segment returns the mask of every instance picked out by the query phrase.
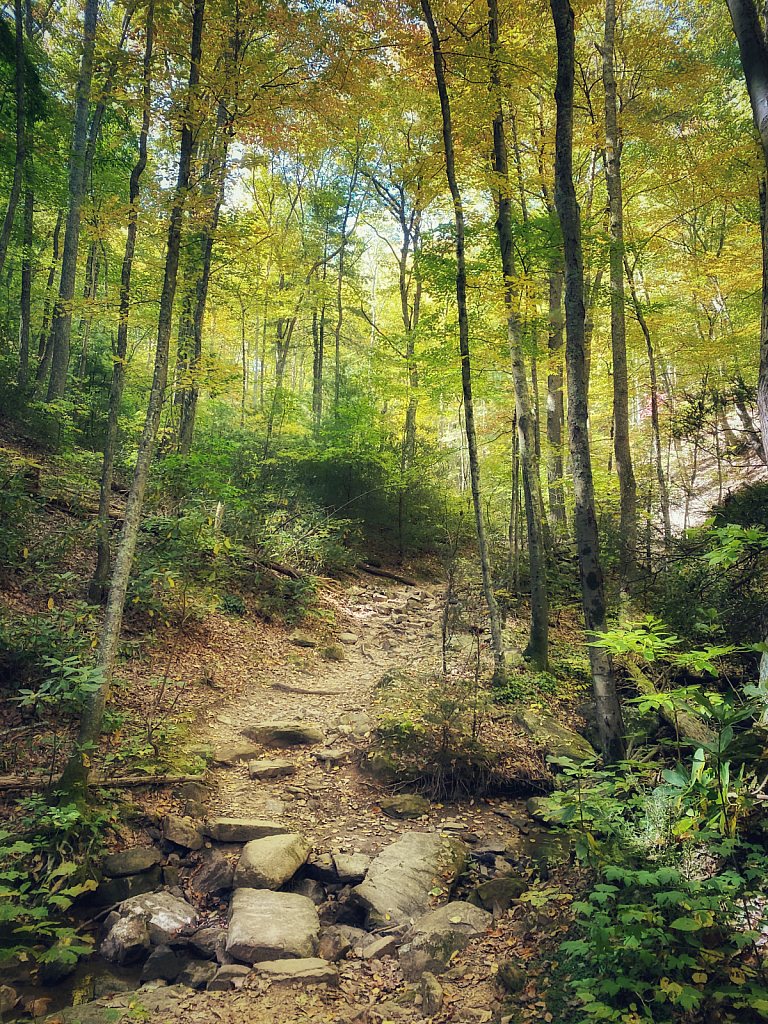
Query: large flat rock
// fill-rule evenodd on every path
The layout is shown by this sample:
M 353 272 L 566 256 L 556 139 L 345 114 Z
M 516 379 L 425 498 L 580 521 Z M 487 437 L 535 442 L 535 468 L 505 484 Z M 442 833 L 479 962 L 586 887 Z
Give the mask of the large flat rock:
M 468 848 L 461 841 L 431 833 L 410 832 L 383 850 L 373 861 L 363 882 L 352 889 L 349 898 L 352 903 L 365 909 L 367 913 L 366 927 L 370 928 L 397 925 L 422 916 L 429 908 L 429 892 L 438 881 L 443 886 L 447 879 L 451 882 L 465 870 Z
M 249 964 L 286 959 L 313 958 L 317 952 L 320 926 L 317 910 L 311 900 L 297 894 L 245 888 L 235 890 L 230 906 L 226 950 L 234 958 Z
M 311 843 L 304 837 L 298 834 L 287 834 L 266 837 L 249 842 L 244 847 L 234 875 L 234 889 L 247 888 L 277 890 L 293 877 L 300 867 L 305 863 L 312 848 Z
M 287 959 L 260 963 L 257 968 L 260 975 L 276 984 L 282 983 L 323 984 L 334 986 L 338 985 L 338 973 L 336 968 L 330 963 L 320 958 Z
M 289 825 L 268 819 L 233 818 L 218 817 L 207 820 L 204 830 L 206 835 L 218 842 L 230 843 L 247 842 L 268 836 L 287 833 L 291 831 Z
M 589 742 L 581 736 L 560 723 L 547 712 L 542 712 L 529 708 L 516 713 L 514 719 L 529 735 L 544 746 L 552 757 L 567 757 L 578 763 L 596 758 L 597 754 Z
M 242 731 L 242 735 L 264 746 L 280 748 L 303 745 L 314 745 L 324 742 L 325 737 L 323 732 L 316 726 L 302 722 L 273 721 L 257 723 L 245 727 Z

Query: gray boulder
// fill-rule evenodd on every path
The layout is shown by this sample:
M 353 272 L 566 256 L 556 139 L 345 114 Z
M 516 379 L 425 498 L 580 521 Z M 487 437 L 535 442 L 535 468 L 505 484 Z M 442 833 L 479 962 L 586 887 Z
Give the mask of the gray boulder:
M 169 982 L 175 981 L 182 969 L 183 964 L 170 947 L 162 945 L 154 949 L 145 963 L 140 978 L 142 984 L 153 981 L 162 980 Z
M 294 883 L 291 890 L 298 894 L 310 899 L 315 905 L 319 905 L 325 902 L 326 896 L 325 890 L 322 884 L 314 879 L 310 878 L 304 878 Z
M 213 753 L 213 762 L 217 765 L 234 765 L 244 761 L 249 761 L 260 756 L 260 749 L 252 744 L 240 744 L 238 745 L 228 745 L 216 748 Z
M 139 913 L 131 916 L 120 917 L 111 925 L 99 948 L 100 955 L 106 960 L 122 965 L 130 964 L 139 960 L 149 952 L 151 946 L 148 925 L 148 915 Z
M 317 646 L 317 641 L 309 634 L 300 630 L 296 630 L 291 634 L 290 639 L 291 643 L 298 647 L 309 648 L 313 648 Z
M 220 851 L 214 848 L 204 852 L 199 866 L 190 878 L 191 887 L 197 893 L 201 894 L 218 895 L 231 889 L 233 884 L 234 868 Z
M 163 820 L 163 834 L 164 838 L 190 850 L 199 850 L 203 844 L 203 837 L 191 819 L 184 818 L 174 815 L 167 815 Z
M 182 930 L 194 930 L 198 922 L 198 917 L 193 907 L 184 900 L 164 892 L 154 894 L 140 895 L 125 901 L 118 907 L 118 912 L 123 919 L 140 916 L 148 919 L 147 928 L 152 945 L 165 945 Z
M 314 957 L 317 950 L 320 924 L 316 908 L 311 901 L 297 894 L 244 888 L 235 890 L 229 911 L 229 925 L 226 952 L 239 960 L 250 964 L 285 959 Z
M 288 833 L 291 826 L 267 819 L 253 819 L 216 817 L 207 821 L 204 831 L 206 835 L 218 842 L 231 843 L 244 843 L 267 836 Z
M 345 957 L 352 945 L 350 939 L 337 927 L 331 926 L 322 930 L 317 951 L 319 957 L 328 962 L 337 962 Z
M 306 874 L 309 878 L 325 884 L 333 884 L 337 883 L 339 879 L 335 864 L 334 859 L 329 853 L 310 855 L 307 862 Z
M 267 837 L 249 842 L 244 848 L 234 874 L 234 888 L 251 888 L 277 890 L 290 880 L 307 859 L 311 849 L 311 843 L 304 837 L 298 834 L 287 834 Z
M 468 848 L 461 841 L 431 833 L 411 832 L 384 849 L 373 861 L 363 882 L 352 889 L 347 902 L 364 909 L 367 914 L 366 925 L 369 929 L 384 926 L 393 927 L 425 914 L 429 907 L 429 892 L 439 880 L 443 886 L 447 879 L 451 884 L 465 869 Z
M 80 906 L 90 906 L 103 907 L 118 904 L 134 896 L 152 892 L 162 884 L 162 872 L 160 866 L 156 864 L 148 870 L 141 873 L 103 880 L 92 893 L 88 893 L 78 902 Z
M 220 938 L 225 937 L 226 931 L 222 928 L 210 926 L 199 929 L 189 938 L 189 944 L 199 955 L 208 960 L 213 960 L 216 956 L 216 951 Z
M 464 902 L 454 901 L 424 915 L 407 931 L 398 953 L 400 964 L 406 983 L 417 981 L 427 971 L 438 974 L 445 970 L 454 952 L 465 949 L 471 939 L 482 936 L 493 923 L 493 917 L 490 913 Z
M 323 742 L 325 738 L 324 734 L 318 727 L 301 722 L 264 722 L 248 726 L 241 731 L 243 735 L 264 746 L 281 748 L 293 746 L 308 745 L 314 745 Z
M 218 965 L 207 960 L 194 959 L 186 961 L 177 979 L 178 983 L 193 989 L 204 989 L 211 982 L 218 972 Z
M 336 854 L 333 858 L 339 881 L 343 883 L 357 884 L 363 880 L 372 862 L 371 858 L 364 854 Z
M 102 861 L 101 869 L 104 875 L 110 878 L 118 878 L 143 873 L 148 871 L 162 860 L 162 855 L 156 848 L 143 849 L 135 848 L 105 856 Z

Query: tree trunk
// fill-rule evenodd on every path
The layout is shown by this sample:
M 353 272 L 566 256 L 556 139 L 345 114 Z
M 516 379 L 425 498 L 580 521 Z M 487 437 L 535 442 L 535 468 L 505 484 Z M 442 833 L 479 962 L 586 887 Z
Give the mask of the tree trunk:
M 548 336 L 549 370 L 547 380 L 547 468 L 549 508 L 553 536 L 562 540 L 567 534 L 567 525 L 563 484 L 563 436 L 564 414 L 562 358 L 562 350 L 564 342 L 562 308 L 563 274 L 561 267 L 553 267 L 549 273 L 549 325 Z
M 26 156 L 27 140 L 26 97 L 23 9 L 22 0 L 14 0 L 15 28 L 15 81 L 16 103 L 16 151 L 13 178 L 5 216 L 0 235 L 0 275 L 4 267 L 19 198 L 21 193 Z
M 94 58 L 98 0 L 86 0 L 83 30 L 83 50 L 76 92 L 73 135 L 69 158 L 69 200 L 62 257 L 61 275 L 58 299 L 55 306 L 51 328 L 53 348 L 47 399 L 49 403 L 63 397 L 66 386 L 69 361 L 72 309 L 76 278 L 81 210 L 84 188 L 84 170 L 87 141 L 87 126 Z
M 117 340 L 113 353 L 113 371 L 102 467 L 97 534 L 97 566 L 87 594 L 92 604 L 102 603 L 110 570 L 111 555 L 110 548 L 109 513 L 119 415 L 124 385 L 127 353 L 131 278 L 138 228 L 138 203 L 140 192 L 140 179 L 147 165 L 147 145 L 151 108 L 151 75 L 154 29 L 154 0 L 150 0 L 146 15 L 145 48 L 143 63 L 143 108 L 142 125 L 139 140 L 139 157 L 131 173 L 129 187 L 129 208 L 127 233 L 121 277 L 119 313 Z
M 585 359 L 585 315 L 580 213 L 574 186 L 572 165 L 575 46 L 574 16 L 568 0 L 550 0 L 557 40 L 558 61 L 555 97 L 557 109 L 555 172 L 555 204 L 560 219 L 564 251 L 565 290 L 566 361 L 568 396 L 568 431 L 574 486 L 575 516 L 585 628 L 592 633 L 605 631 L 606 611 L 594 498 L 587 420 Z M 601 747 L 605 761 L 614 762 L 624 757 L 623 725 L 611 658 L 603 648 L 590 646 L 590 658 Z
M 498 179 L 496 228 L 501 256 L 512 380 L 513 384 L 527 526 L 531 597 L 531 619 L 529 641 L 526 654 L 537 671 L 545 671 L 548 666 L 548 620 L 549 608 L 546 573 L 546 552 L 542 512 L 543 508 L 534 422 L 522 345 L 522 327 L 513 290 L 517 279 L 514 251 L 514 234 L 510 194 L 508 154 L 500 89 L 501 84 L 497 57 L 499 29 L 497 0 L 488 0 L 491 90 L 495 95 L 495 111 L 493 123 L 494 169 Z
M 752 109 L 754 124 L 760 139 L 764 160 L 763 174 L 768 170 L 768 46 L 759 21 L 756 7 L 752 0 L 727 0 L 737 42 Z M 768 216 L 766 210 L 764 179 L 761 191 L 762 281 L 760 348 L 757 403 L 761 427 L 763 449 L 768 462 Z
M 621 159 L 622 141 L 618 122 L 617 89 L 614 67 L 616 16 L 615 0 L 606 0 L 604 41 L 602 51 L 602 68 L 605 103 L 605 146 L 603 158 L 609 205 L 610 243 L 609 261 L 610 273 L 611 333 L 613 369 L 614 449 L 620 492 L 620 546 L 619 569 L 622 584 L 631 581 L 636 575 L 637 516 L 637 497 L 629 434 L 629 404 L 624 287 L 624 240 Z
M 38 401 L 41 397 L 44 384 L 47 378 L 51 363 L 53 351 L 53 342 L 50 327 L 50 314 L 54 291 L 55 274 L 59 256 L 59 244 L 60 232 L 64 216 L 63 210 L 59 210 L 53 236 L 52 255 L 46 287 L 43 314 L 38 349 L 38 356 L 39 362 L 36 374 L 36 382 L 33 400 Z
M 635 286 L 633 272 L 625 256 L 624 264 L 635 314 L 645 340 L 649 366 L 652 428 L 654 452 L 654 460 L 664 527 L 664 539 L 665 549 L 669 548 L 672 537 L 668 488 L 664 472 L 660 430 L 658 402 L 658 390 L 655 355 L 649 327 L 644 315 Z
M 470 467 L 470 475 L 484 592 L 489 611 L 495 663 L 494 679 L 497 684 L 504 682 L 506 675 L 499 614 L 494 593 L 490 558 L 483 518 L 480 472 L 473 406 L 468 317 L 466 297 L 465 228 L 461 195 L 456 176 L 454 150 L 449 98 L 445 78 L 444 59 L 429 0 L 421 0 L 421 8 L 431 36 L 435 74 L 441 109 L 447 180 L 453 201 L 455 218 L 457 267 L 456 288 L 465 426 Z
M 18 384 L 22 391 L 26 389 L 29 375 L 29 356 L 31 316 L 32 270 L 32 255 L 34 220 L 34 190 L 29 179 L 25 194 L 24 209 L 23 253 L 21 271 L 20 314 L 19 357 Z M 28 163 L 28 173 L 30 169 L 31 159 Z
M 140 523 L 144 495 L 167 382 L 169 345 L 171 336 L 173 304 L 177 280 L 183 213 L 190 185 L 190 174 L 195 124 L 192 102 L 199 80 L 201 45 L 205 0 L 193 0 L 192 40 L 187 109 L 182 121 L 178 176 L 168 228 L 166 263 L 160 302 L 154 376 L 133 478 L 126 505 L 125 517 L 111 580 L 103 627 L 97 653 L 97 665 L 101 671 L 101 686 L 89 695 L 83 711 L 76 746 L 68 762 L 60 784 L 62 790 L 83 797 L 87 789 L 88 752 L 97 746 L 119 638 L 124 605 Z

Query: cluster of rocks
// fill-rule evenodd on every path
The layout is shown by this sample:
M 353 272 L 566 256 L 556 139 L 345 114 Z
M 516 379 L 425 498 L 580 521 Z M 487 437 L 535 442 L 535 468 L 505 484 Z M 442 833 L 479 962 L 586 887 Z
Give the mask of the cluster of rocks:
M 169 815 L 164 819 L 162 845 L 168 854 L 156 848 L 131 850 L 104 857 L 100 899 L 119 882 L 129 894 L 104 919 L 97 948 L 103 959 L 117 966 L 143 963 L 140 979 L 142 986 L 183 986 L 216 992 L 242 986 L 246 979 L 332 986 L 338 984 L 338 962 L 352 955 L 368 959 L 397 958 L 406 983 L 422 987 L 422 999 L 439 1006 L 439 975 L 449 967 L 451 956 L 485 933 L 494 920 L 527 886 L 499 856 L 498 847 L 472 850 L 473 856 L 503 868 L 503 874 L 478 886 L 467 900 L 454 900 L 434 908 L 435 894 L 449 895 L 457 878 L 466 871 L 469 848 L 455 837 L 438 833 L 408 832 L 373 858 L 363 854 L 313 853 L 309 840 L 271 820 L 213 818 L 199 831 L 191 822 Z M 184 881 L 195 908 L 177 882 Z M 115 992 L 125 988 L 116 981 Z

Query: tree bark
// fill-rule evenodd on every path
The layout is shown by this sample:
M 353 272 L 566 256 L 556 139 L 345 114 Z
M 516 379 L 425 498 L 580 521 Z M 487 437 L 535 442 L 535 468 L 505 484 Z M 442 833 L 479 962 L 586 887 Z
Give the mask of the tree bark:
M 525 368 L 525 359 L 522 344 L 522 328 L 513 290 L 517 279 L 514 251 L 514 231 L 511 205 L 508 154 L 500 89 L 501 85 L 498 60 L 499 37 L 498 0 L 488 0 L 490 59 L 490 81 L 495 107 L 493 125 L 494 169 L 498 180 L 494 189 L 497 193 L 497 216 L 495 226 L 498 238 L 501 257 L 511 370 L 515 399 L 515 406 L 527 525 L 531 604 L 531 618 L 529 642 L 525 653 L 538 672 L 548 668 L 548 623 L 549 607 L 546 572 L 546 552 L 542 511 L 543 507 L 534 420 Z
M 40 336 L 38 346 L 38 356 L 39 362 L 36 374 L 36 383 L 34 395 L 35 402 L 41 398 L 43 387 L 48 375 L 52 358 L 53 345 L 50 327 L 50 314 L 54 291 L 56 268 L 59 258 L 59 246 L 60 232 L 64 217 L 63 211 L 59 210 L 53 236 L 51 261 L 47 280 Z
M 76 746 L 68 762 L 60 784 L 64 791 L 83 798 L 87 789 L 89 751 L 96 747 L 101 730 L 106 699 L 113 671 L 125 600 L 139 528 L 144 495 L 167 382 L 169 347 L 172 328 L 172 315 L 178 272 L 183 214 L 190 185 L 190 173 L 195 125 L 194 104 L 199 78 L 205 0 L 193 0 L 193 13 L 190 68 L 186 107 L 182 120 L 178 175 L 168 229 L 165 270 L 160 302 L 154 374 L 142 438 L 140 442 L 134 474 L 126 505 L 125 517 L 112 574 L 104 622 L 97 653 L 97 665 L 101 672 L 101 686 L 90 694 L 83 711 Z
M 764 160 L 764 175 L 761 190 L 762 290 L 759 367 L 757 400 L 764 454 L 768 463 L 768 218 L 765 199 L 765 174 L 768 170 L 768 48 L 753 0 L 726 0 L 739 48 L 741 61 L 752 109 L 754 124 L 760 139 Z
M 625 255 L 624 261 L 631 297 L 637 320 L 645 340 L 649 366 L 652 432 L 653 436 L 654 458 L 664 529 L 664 543 L 667 550 L 671 544 L 672 536 L 670 513 L 669 495 L 664 472 L 660 430 L 658 399 L 658 389 L 655 354 L 649 327 L 644 315 L 636 290 L 633 272 Z
M 121 276 L 118 329 L 113 355 L 113 371 L 101 476 L 97 534 L 97 564 L 88 592 L 89 601 L 94 604 L 101 603 L 105 595 L 111 560 L 109 522 L 109 513 L 119 415 L 124 385 L 128 342 L 131 278 L 138 228 L 138 204 L 140 193 L 140 179 L 147 165 L 147 145 L 151 108 L 151 77 L 154 31 L 154 0 L 150 0 L 146 15 L 145 48 L 143 65 L 142 125 L 139 138 L 139 156 L 130 176 L 128 225 Z
M 616 16 L 615 0 L 606 0 L 604 40 L 601 53 L 605 104 L 605 144 L 603 159 L 609 206 L 610 245 L 609 250 L 612 358 L 613 364 L 614 448 L 620 494 L 620 546 L 619 569 L 621 583 L 630 582 L 636 574 L 637 517 L 637 497 L 629 434 L 629 404 L 624 287 L 624 241 L 621 160 L 622 142 L 618 120 L 617 89 L 614 67 Z
M 16 149 L 13 178 L 5 216 L 0 235 L 0 275 L 2 273 L 5 263 L 16 211 L 21 192 L 26 158 L 27 138 L 26 97 L 23 7 L 22 0 L 14 0 L 15 30 L 15 81 L 16 103 Z
M 483 517 L 479 460 L 474 415 L 466 290 L 465 229 L 462 199 L 456 176 L 453 137 L 449 97 L 445 78 L 444 59 L 429 0 L 421 0 L 421 8 L 431 36 L 435 75 L 441 108 L 446 175 L 454 206 L 457 263 L 456 288 L 465 426 L 470 467 L 470 476 L 484 593 L 488 605 L 494 654 L 494 680 L 498 684 L 505 680 L 506 674 L 498 608 L 494 593 L 490 558 Z
M 555 168 L 555 205 L 560 219 L 563 241 L 565 281 L 566 362 L 568 397 L 568 431 L 574 485 L 575 517 L 585 628 L 594 634 L 605 631 L 606 610 L 594 498 L 587 418 L 585 359 L 585 314 L 580 212 L 574 187 L 572 162 L 575 47 L 574 16 L 568 0 L 550 0 L 557 40 L 558 64 L 555 96 L 557 109 Z M 624 757 L 623 725 L 611 658 L 603 648 L 590 646 L 590 658 L 601 747 L 605 761 L 614 762 Z
M 69 361 L 72 310 L 75 288 L 81 212 L 84 189 L 84 171 L 87 142 L 88 110 L 93 72 L 98 0 L 86 0 L 83 28 L 83 50 L 76 92 L 73 135 L 69 158 L 69 200 L 62 257 L 61 275 L 58 299 L 55 306 L 51 328 L 53 349 L 47 399 L 49 403 L 63 397 L 66 386 Z
M 31 180 L 28 181 L 25 193 L 24 210 L 23 251 L 21 271 L 20 311 L 19 357 L 18 383 L 21 390 L 26 390 L 29 376 L 29 354 L 31 323 L 32 265 L 32 252 L 34 229 L 34 192 Z M 28 160 L 28 173 L 32 170 Z

